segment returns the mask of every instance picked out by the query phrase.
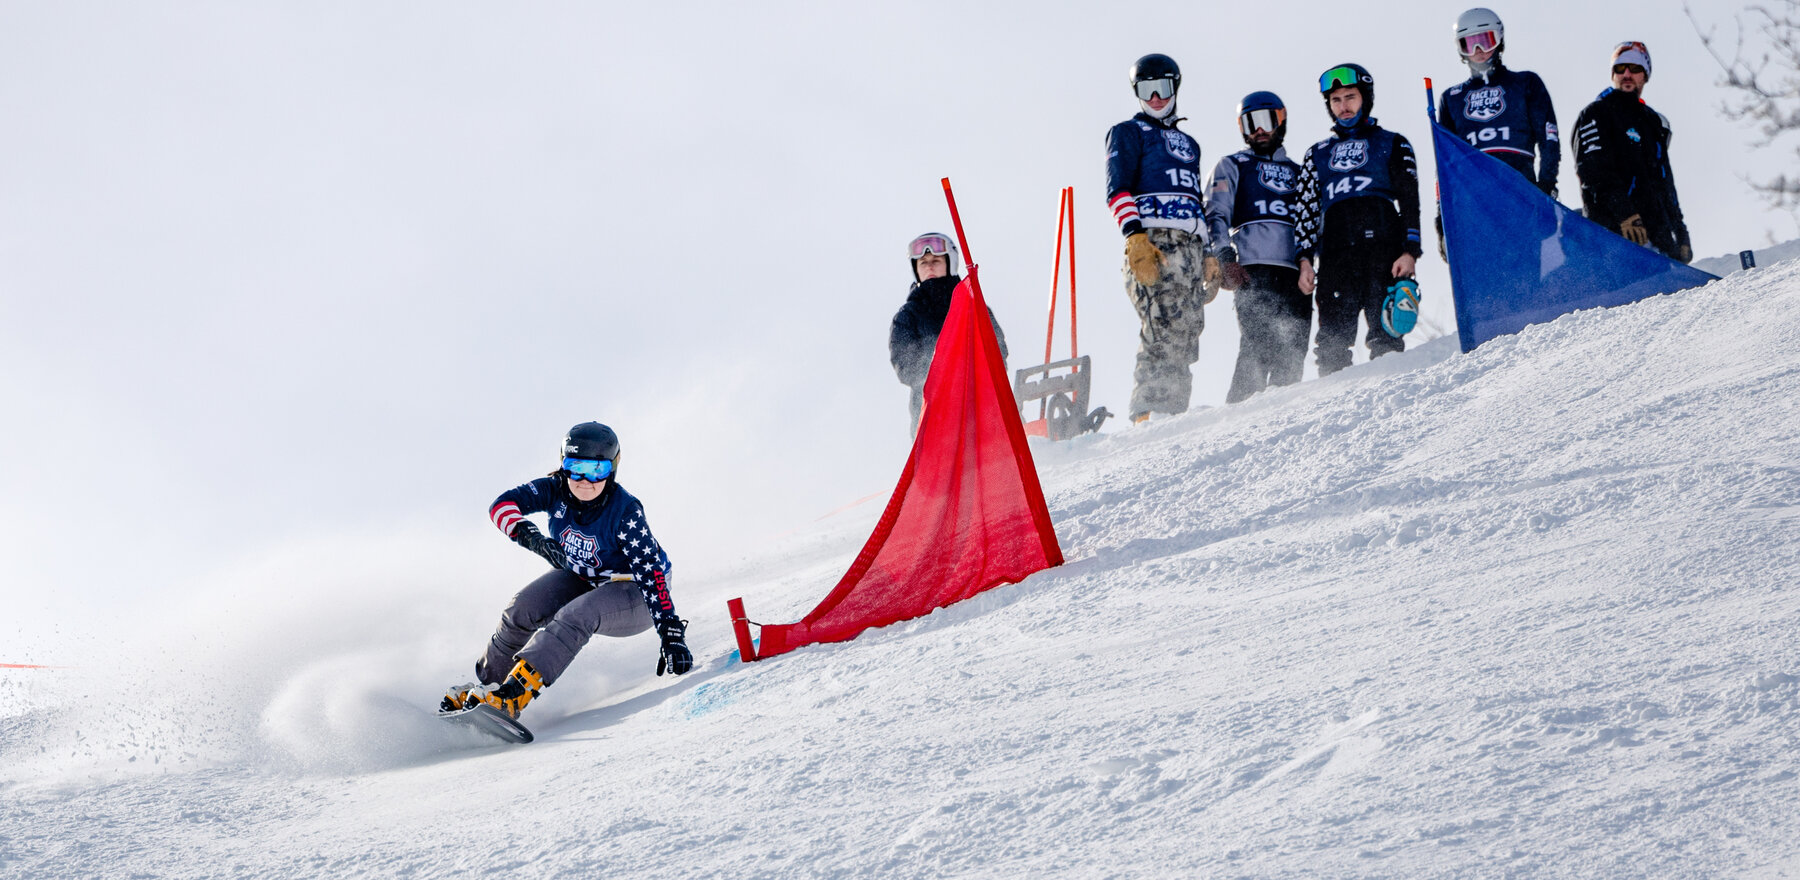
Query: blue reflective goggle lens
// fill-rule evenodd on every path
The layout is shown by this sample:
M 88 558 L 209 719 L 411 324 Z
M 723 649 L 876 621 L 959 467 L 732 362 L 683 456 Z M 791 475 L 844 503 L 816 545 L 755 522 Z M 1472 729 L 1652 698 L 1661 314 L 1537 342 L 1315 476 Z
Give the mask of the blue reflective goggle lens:
M 562 463 L 562 469 L 573 478 L 589 482 L 597 482 L 609 478 L 613 471 L 613 461 L 565 458 Z
M 1336 88 L 1347 87 L 1355 87 L 1358 83 L 1358 76 L 1355 70 L 1349 67 L 1338 67 L 1325 72 L 1320 79 L 1320 92 L 1324 93 Z
M 1166 100 L 1174 97 L 1176 86 L 1176 81 L 1172 77 L 1139 81 L 1134 84 L 1137 97 L 1141 100 L 1149 100 L 1157 95 Z

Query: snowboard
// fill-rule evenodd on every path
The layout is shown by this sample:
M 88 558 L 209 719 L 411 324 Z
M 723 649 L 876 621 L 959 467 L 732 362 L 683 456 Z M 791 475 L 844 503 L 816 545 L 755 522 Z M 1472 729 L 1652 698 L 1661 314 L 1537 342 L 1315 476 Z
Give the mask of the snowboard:
M 488 734 L 512 743 L 522 744 L 533 742 L 533 734 L 515 719 L 485 703 L 477 703 L 464 709 L 438 713 L 437 717 L 446 721 L 469 725 Z

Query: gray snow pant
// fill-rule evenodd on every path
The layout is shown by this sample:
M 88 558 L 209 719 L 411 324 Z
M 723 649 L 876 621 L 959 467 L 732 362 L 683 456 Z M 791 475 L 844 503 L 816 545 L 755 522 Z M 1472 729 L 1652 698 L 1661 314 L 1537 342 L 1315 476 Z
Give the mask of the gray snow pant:
M 624 637 L 649 630 L 653 619 L 636 582 L 611 582 L 594 585 L 571 573 L 555 569 L 535 579 L 518 592 L 503 613 L 483 659 L 477 664 L 477 675 L 484 684 L 502 683 L 519 658 L 530 663 L 548 686 L 562 674 L 593 635 Z
M 1155 228 L 1146 230 L 1150 240 L 1165 256 L 1159 281 L 1151 287 L 1138 284 L 1127 263 L 1124 270 L 1126 290 L 1141 323 L 1140 341 L 1134 373 L 1135 386 L 1130 401 L 1130 416 L 1153 412 L 1177 414 L 1187 410 L 1192 392 L 1191 365 L 1198 360 L 1198 339 L 1204 327 L 1202 274 L 1205 242 L 1200 236 L 1177 230 Z
M 1257 264 L 1243 267 L 1250 281 L 1235 292 L 1234 301 L 1241 333 L 1240 347 L 1233 378 L 1226 397 L 1227 404 L 1239 402 L 1268 387 L 1293 384 L 1301 380 L 1307 348 L 1307 338 L 1312 319 L 1312 299 L 1298 290 L 1298 269 L 1275 265 Z

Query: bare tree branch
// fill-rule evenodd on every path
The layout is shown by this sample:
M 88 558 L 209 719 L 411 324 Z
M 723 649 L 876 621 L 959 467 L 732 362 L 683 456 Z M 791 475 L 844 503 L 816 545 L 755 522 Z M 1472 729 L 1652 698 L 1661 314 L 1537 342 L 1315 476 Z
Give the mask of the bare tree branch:
M 1731 92 L 1720 108 L 1727 117 L 1753 127 L 1761 137 L 1751 145 L 1759 149 L 1774 146 L 1778 140 L 1800 131 L 1800 0 L 1773 0 L 1748 6 L 1734 18 L 1736 40 L 1727 55 L 1716 26 L 1703 26 L 1689 5 L 1683 7 L 1702 43 L 1724 73 L 1718 83 Z M 1800 178 L 1782 174 L 1770 180 L 1748 182 L 1752 189 L 1774 206 L 1795 213 L 1800 221 Z M 1800 146 L 1795 147 L 1795 157 L 1800 160 Z

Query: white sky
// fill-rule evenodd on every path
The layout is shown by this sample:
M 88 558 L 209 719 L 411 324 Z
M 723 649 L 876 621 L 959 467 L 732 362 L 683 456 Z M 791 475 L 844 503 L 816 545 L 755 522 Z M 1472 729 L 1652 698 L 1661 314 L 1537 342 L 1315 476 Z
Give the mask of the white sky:
M 26 632 L 75 608 L 117 617 L 220 571 L 300 544 L 379 554 L 377 536 L 405 528 L 491 542 L 484 508 L 498 491 L 549 470 L 563 429 L 588 418 L 617 426 L 626 449 L 622 481 L 643 497 L 678 566 L 728 569 L 731 549 L 892 485 L 907 452 L 905 392 L 886 363 L 886 328 L 909 283 L 902 245 L 916 232 L 950 227 L 937 179 L 953 178 L 985 287 L 1021 366 L 1040 353 L 1059 187 L 1076 187 L 1083 352 L 1095 356 L 1095 404 L 1125 409 L 1137 326 L 1119 289 L 1119 239 L 1102 204 L 1104 130 L 1135 111 L 1124 71 L 1141 53 L 1165 51 L 1184 65 L 1181 107 L 1210 164 L 1239 147 L 1231 114 L 1244 92 L 1272 88 L 1289 102 L 1291 148 L 1322 137 L 1329 124 L 1312 88 L 1320 69 L 1354 59 L 1377 76 L 1377 117 L 1411 138 L 1432 170 L 1420 76 L 1446 87 L 1465 76 L 1448 34 L 1462 3 L 1318 4 L 915 3 L 867 8 L 790 3 L 650 5 L 548 3 L 32 3 L 0 1 L 0 600 Z M 1698 255 L 1714 255 L 1792 236 L 1792 219 L 1763 209 L 1739 178 L 1780 168 L 1788 152 L 1749 149 L 1750 134 L 1718 115 L 1717 72 L 1676 3 L 1503 3 L 1511 65 L 1543 75 L 1565 128 L 1607 82 L 1608 49 L 1621 38 L 1647 40 L 1656 66 L 1645 97 L 1674 123 L 1674 166 Z M 1196 374 L 1195 405 L 1220 404 L 1238 334 L 1229 308 L 1212 307 Z M 1422 262 L 1427 317 L 1449 330 L 1447 273 L 1433 255 Z M 497 607 L 515 586 L 472 579 L 445 589 L 489 591 Z M 1565 202 L 1578 202 L 1572 162 L 1564 158 Z

